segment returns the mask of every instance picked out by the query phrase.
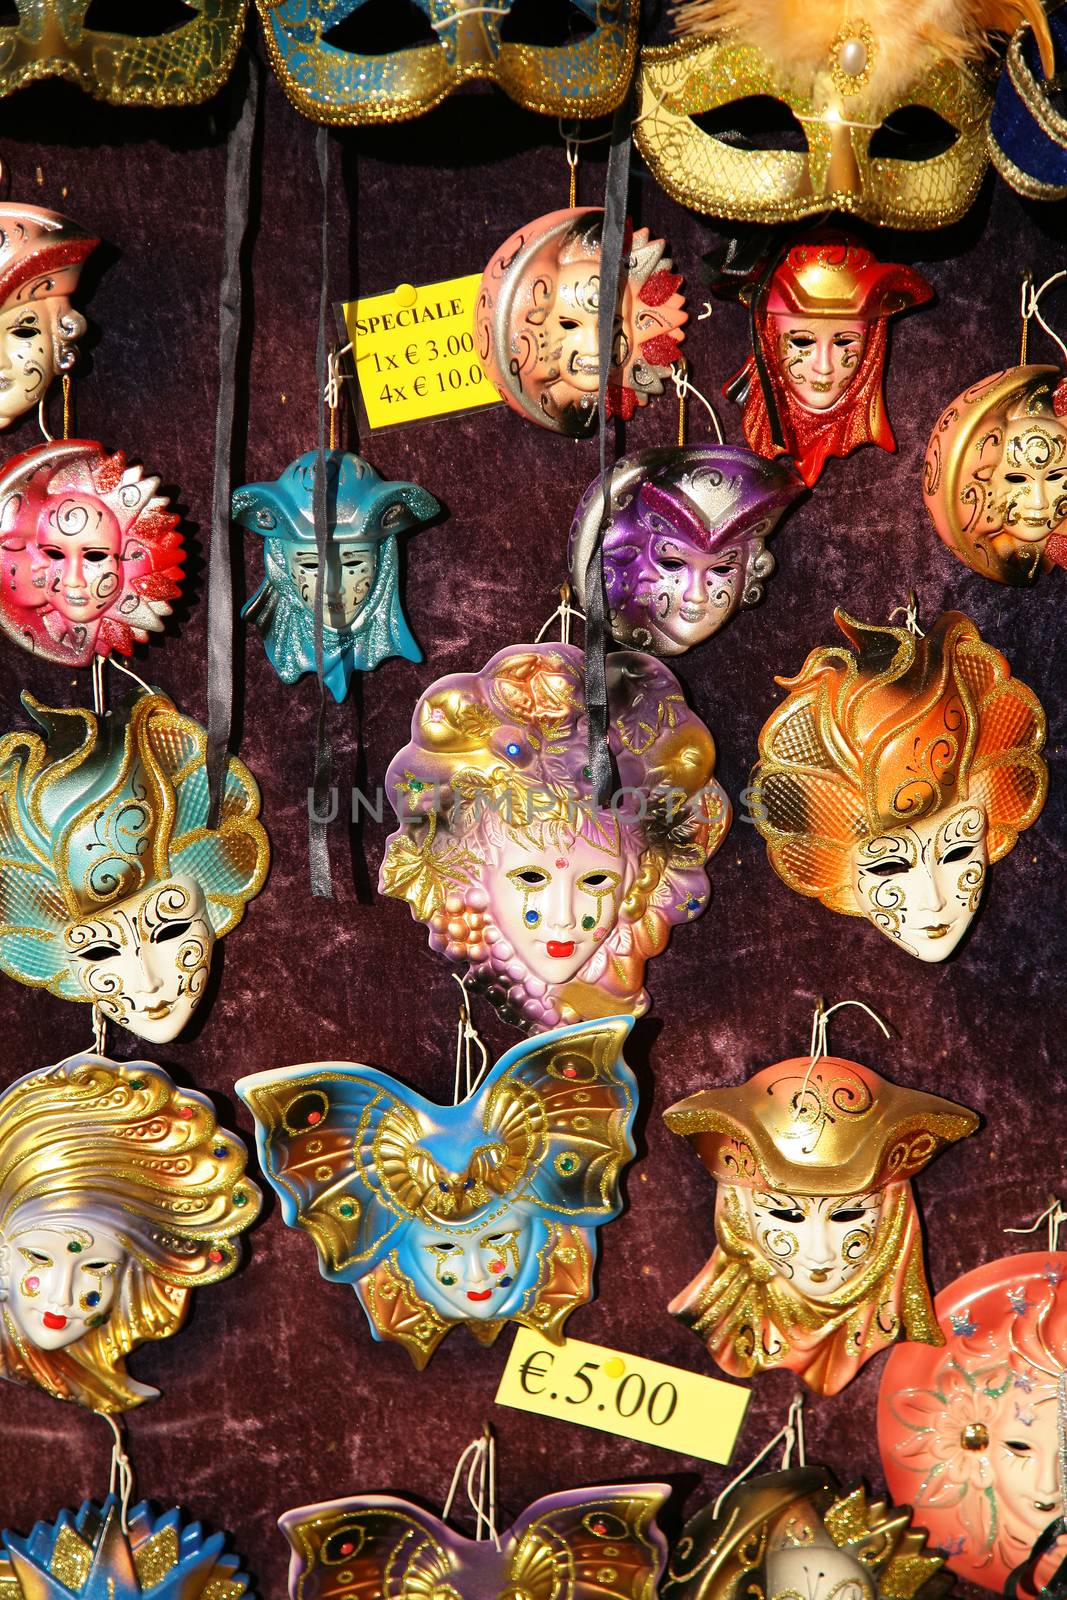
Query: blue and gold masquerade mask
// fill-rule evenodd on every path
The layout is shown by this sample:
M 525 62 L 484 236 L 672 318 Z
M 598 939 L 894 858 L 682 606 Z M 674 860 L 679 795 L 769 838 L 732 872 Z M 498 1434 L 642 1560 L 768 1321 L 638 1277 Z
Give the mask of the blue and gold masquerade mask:
M 620 1053 L 633 1019 L 616 1017 L 547 1032 L 506 1052 L 477 1091 L 457 1106 L 439 1106 L 376 1069 L 345 1063 L 317 1063 L 245 1076 L 235 1087 L 255 1118 L 261 1168 L 280 1198 L 285 1224 L 304 1229 L 314 1240 L 324 1278 L 354 1286 L 376 1339 L 402 1342 L 420 1371 L 451 1326 L 464 1322 L 481 1343 L 492 1344 L 508 1320 L 523 1323 L 558 1343 L 569 1312 L 591 1299 L 597 1229 L 620 1211 L 619 1174 L 635 1152 L 631 1137 L 638 1088 Z
M 370 670 L 394 655 L 417 662 L 423 658 L 400 608 L 397 534 L 428 522 L 441 509 L 433 495 L 413 483 L 384 481 L 359 455 L 332 450 L 326 454 L 328 537 L 323 611 L 324 680 L 337 702 L 345 700 L 353 672 Z M 264 540 L 265 579 L 243 610 L 262 635 L 267 655 L 283 682 L 292 683 L 315 670 L 315 594 L 319 563 L 313 511 L 315 451 L 309 451 L 290 464 L 277 481 L 244 485 L 232 494 L 232 519 Z
M 427 112 L 467 80 L 488 78 L 528 110 L 573 118 L 597 117 L 613 111 L 624 95 L 636 54 L 639 6 L 636 0 L 573 0 L 573 23 L 569 36 L 552 43 L 529 43 L 507 37 L 514 0 L 413 0 L 413 13 L 423 15 L 427 41 L 402 49 L 403 20 L 397 19 L 397 48 L 369 54 L 340 47 L 328 35 L 357 14 L 366 0 L 257 0 L 271 62 L 289 99 L 300 112 L 318 122 L 347 125 L 408 120 Z

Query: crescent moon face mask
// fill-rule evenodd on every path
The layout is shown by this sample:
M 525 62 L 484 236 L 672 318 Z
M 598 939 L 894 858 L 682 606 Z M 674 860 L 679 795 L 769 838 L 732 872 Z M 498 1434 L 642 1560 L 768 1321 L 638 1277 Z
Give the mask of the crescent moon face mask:
M 377 1494 L 295 1508 L 278 1519 L 292 1550 L 289 1573 L 289 1600 L 339 1600 L 346 1592 L 390 1594 L 398 1572 L 404 1575 L 404 1595 L 436 1591 L 464 1600 L 505 1600 L 512 1595 L 546 1594 L 557 1600 L 647 1600 L 656 1594 L 668 1547 L 655 1519 L 669 1495 L 668 1486 L 651 1482 L 568 1490 L 535 1500 L 500 1537 L 473 1541 L 458 1534 L 439 1518 L 406 1500 Z
M 131 655 L 134 645 L 161 631 L 181 590 L 185 555 L 178 516 L 169 510 L 169 499 L 156 493 L 159 481 L 93 441 L 69 440 L 43 443 L 13 458 L 0 473 L 0 629 L 14 642 L 41 658 L 77 668 L 89 666 L 96 656 Z
M 425 113 L 471 79 L 491 80 L 527 110 L 568 118 L 597 117 L 615 109 L 626 90 L 636 53 L 639 7 L 635 0 L 572 0 L 570 27 L 550 42 L 527 42 L 513 25 L 513 0 L 497 0 L 490 6 L 466 0 L 414 0 L 411 7 L 396 6 L 394 48 L 389 48 L 388 26 L 367 26 L 366 41 L 372 52 L 342 46 L 340 33 L 359 36 L 359 13 L 366 0 L 257 0 L 272 64 L 290 101 L 305 115 L 319 122 L 349 125 L 406 120 Z M 407 44 L 417 18 L 426 42 Z
M 376 1339 L 400 1341 L 421 1371 L 450 1327 L 464 1322 L 483 1345 L 492 1343 L 509 1320 L 525 1324 L 557 1343 L 571 1310 L 591 1299 L 597 1230 L 621 1209 L 620 1173 L 635 1152 L 630 1133 L 637 1103 L 637 1086 L 620 1053 L 631 1019 L 612 1018 L 546 1034 L 507 1051 L 474 1094 L 456 1106 L 438 1106 L 380 1071 L 346 1063 L 318 1063 L 243 1077 L 235 1087 L 255 1117 L 261 1167 L 281 1199 L 283 1220 L 312 1235 L 324 1278 L 353 1285 Z
M 259 790 L 249 771 L 233 757 L 227 762 L 221 827 L 207 828 L 206 732 L 161 694 L 144 694 L 100 720 L 88 710 L 47 708 L 25 693 L 22 702 L 42 732 L 13 731 L 0 741 L 0 970 L 24 984 L 97 1007 L 103 1017 L 154 1043 L 176 1039 L 204 998 L 215 940 L 231 932 L 266 879 L 269 843 L 258 818 Z
M 1022 366 L 995 373 L 968 388 L 951 402 L 935 425 L 928 444 L 923 483 L 924 500 L 940 539 L 968 567 L 993 581 L 1016 586 L 1030 585 L 1054 565 L 1067 566 L 1067 385 L 1056 367 Z
M 762 728 L 751 790 L 752 818 L 767 842 L 770 864 L 791 888 L 847 915 L 862 916 L 908 954 L 928 963 L 943 961 L 958 947 L 978 912 L 988 866 L 1004 857 L 1043 810 L 1049 775 L 1042 754 L 1047 720 L 1035 693 L 1013 676 L 1005 657 L 981 639 L 973 622 L 959 613 L 945 613 L 923 638 L 903 629 L 860 624 L 838 610 L 834 616 L 848 644 L 813 650 L 796 678 L 777 679 L 789 692 Z
M 923 1270 L 921 1233 L 910 1181 L 944 1146 L 974 1132 L 979 1118 L 966 1108 L 936 1096 L 895 1086 L 865 1066 L 836 1057 L 791 1059 L 763 1069 L 741 1086 L 701 1091 L 667 1109 L 665 1120 L 672 1131 L 688 1137 L 718 1186 L 715 1211 L 716 1249 L 706 1266 L 668 1308 L 699 1335 L 724 1371 L 747 1378 L 762 1370 L 788 1367 L 820 1395 L 838 1393 L 871 1357 L 899 1337 L 940 1344 Z
M 475 309 L 475 347 L 489 380 L 509 407 L 540 426 L 573 437 L 587 437 L 596 425 L 598 412 L 600 259 L 604 214 L 601 209 L 577 208 L 548 213 L 517 230 L 498 248 L 483 274 Z M 662 393 L 683 339 L 682 324 L 686 321 L 680 276 L 672 271 L 664 240 L 652 239 L 646 227 L 634 233 L 629 224 L 607 393 L 608 414 L 628 419 L 653 396 Z
M 740 607 L 754 605 L 762 598 L 764 582 L 774 571 L 774 559 L 765 544 L 785 511 L 803 495 L 803 486 L 790 464 L 768 461 L 741 447 L 717 445 L 646 449 L 621 458 L 610 471 L 610 518 L 603 540 L 604 579 L 613 634 L 620 642 L 665 658 L 681 654 L 719 631 Z M 569 557 L 572 583 L 584 608 L 586 570 L 599 533 L 603 506 L 604 476 L 597 476 L 582 498 L 571 527 Z
M 398 534 L 424 525 L 441 510 L 433 495 L 413 483 L 384 481 L 359 455 L 332 450 L 326 454 L 327 536 L 323 602 L 324 681 L 338 703 L 346 698 L 353 672 L 370 670 L 392 656 L 419 662 L 423 658 L 404 616 L 400 601 Z M 269 660 L 285 684 L 315 671 L 315 598 L 320 569 L 313 508 L 316 451 L 309 451 L 290 464 L 277 481 L 245 485 L 232 494 L 232 519 L 263 539 L 265 579 L 242 610 L 261 633 Z
M 182 1327 L 195 1290 L 230 1276 L 239 1262 L 236 1236 L 257 1218 L 261 1194 L 245 1175 L 246 1149 L 239 1139 L 219 1128 L 210 1101 L 194 1091 L 179 1089 L 162 1069 L 145 1060 L 115 1063 L 87 1053 L 27 1075 L 0 1092 L 0 1375 L 101 1412 L 121 1412 L 158 1394 L 126 1373 L 125 1358 L 139 1343 L 171 1336 Z
M 452 674 L 431 684 L 415 708 L 411 739 L 389 765 L 385 784 L 400 825 L 388 841 L 380 875 L 380 891 L 409 903 L 413 917 L 428 925 L 431 947 L 463 966 L 505 1019 L 535 1031 L 615 1011 L 641 1016 L 651 1003 L 643 987 L 646 962 L 665 948 L 672 926 L 691 921 L 705 908 L 710 890 L 705 864 L 723 840 L 730 821 L 730 802 L 714 778 L 715 748 L 710 732 L 686 704 L 678 681 L 663 663 L 632 651 L 607 655 L 608 739 L 619 781 L 614 806 L 597 806 L 590 775 L 582 652 L 569 645 L 526 645 L 501 651 L 478 673 Z

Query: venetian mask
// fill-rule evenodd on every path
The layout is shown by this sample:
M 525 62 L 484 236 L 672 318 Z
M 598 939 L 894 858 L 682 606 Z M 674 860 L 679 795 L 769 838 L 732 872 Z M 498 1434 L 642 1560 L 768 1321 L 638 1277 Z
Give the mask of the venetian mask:
M 788 463 L 767 461 L 743 448 L 719 445 L 645 449 L 620 458 L 611 470 L 610 514 L 603 541 L 603 572 L 612 630 L 620 642 L 662 657 L 677 656 L 716 633 L 744 605 L 756 605 L 775 564 L 766 543 L 782 515 L 803 493 L 803 486 Z M 581 499 L 571 528 L 569 555 L 572 582 L 584 608 L 587 566 L 599 536 L 604 504 L 604 477 L 598 475 Z
M 169 500 L 157 493 L 159 478 L 143 476 L 140 466 L 128 466 L 122 453 L 109 454 L 95 441 L 68 440 L 42 443 L 13 458 L 0 474 L 0 628 L 15 642 L 39 657 L 77 668 L 114 653 L 129 656 L 135 646 L 162 630 L 181 589 L 185 556 L 178 516 L 169 510 Z
M 992 374 L 955 398 L 936 423 L 928 444 L 923 483 L 924 499 L 937 533 L 950 550 L 975 572 L 1004 584 L 1029 585 L 1054 564 L 1067 566 L 1067 388 L 1055 367 L 1023 366 Z
M 1054 54 L 1052 66 L 1042 64 L 1042 34 L 1027 23 L 1021 25 L 1010 40 L 1004 65 L 999 75 L 988 127 L 990 158 L 1002 178 L 1019 193 L 1031 200 L 1058 201 L 1067 198 L 1067 126 L 1054 93 L 1062 80 L 1067 33 L 1067 14 L 1061 1 L 1050 6 L 1046 22 Z
M 401 1579 L 405 1595 L 430 1587 L 461 1600 L 501 1600 L 534 1592 L 560 1600 L 650 1600 L 666 1560 L 667 1545 L 655 1519 L 669 1495 L 669 1486 L 650 1482 L 563 1491 L 537 1500 L 499 1537 L 476 1540 L 461 1537 L 436 1516 L 404 1500 L 378 1494 L 295 1508 L 278 1520 L 292 1550 L 289 1573 L 289 1600 L 339 1600 L 344 1592 L 390 1594 Z
M 705 865 L 729 826 L 729 802 L 714 778 L 715 751 L 712 736 L 686 704 L 679 683 L 662 663 L 633 651 L 608 654 L 609 744 L 619 779 L 610 806 L 596 804 L 589 764 L 582 653 L 571 645 L 531 645 L 502 650 L 478 673 L 454 674 L 432 683 L 415 707 L 411 740 L 391 761 L 385 783 L 400 825 L 388 840 L 380 877 L 380 891 L 407 902 L 415 919 L 428 925 L 431 947 L 462 966 L 505 1018 L 534 1032 L 614 1011 L 641 1016 L 650 1002 L 642 985 L 647 961 L 665 947 L 673 925 L 693 920 L 705 907 L 710 890 Z
M 1049 776 L 1041 753 L 1046 718 L 1035 693 L 1013 676 L 1004 657 L 981 639 L 973 622 L 958 613 L 945 613 L 923 638 L 903 629 L 862 625 L 839 611 L 834 615 L 849 644 L 815 650 L 795 677 L 779 680 L 790 692 L 763 727 L 751 791 L 752 818 L 767 842 L 770 864 L 791 888 L 845 914 L 863 916 L 898 947 L 925 962 L 943 961 L 959 947 L 979 909 L 988 866 L 1004 857 L 1043 808 Z
M 405 619 L 400 603 L 398 534 L 423 525 L 442 509 L 433 496 L 413 483 L 384 481 L 359 455 L 332 450 L 326 454 L 328 537 L 323 576 L 324 680 L 337 702 L 345 700 L 353 672 L 370 670 L 392 656 L 420 662 L 422 656 Z M 277 481 L 239 487 L 232 496 L 232 519 L 263 538 L 265 579 L 243 610 L 261 633 L 269 660 L 285 684 L 315 670 L 315 597 L 320 578 L 313 505 L 316 451 L 309 451 L 290 464 Z
M 990 1261 L 957 1279 L 937 1296 L 935 1308 L 945 1345 L 935 1351 L 895 1351 L 883 1371 L 878 1407 L 878 1441 L 886 1478 L 892 1493 L 907 1496 L 933 1541 L 946 1552 L 947 1566 L 960 1577 L 997 1593 L 1016 1593 L 1010 1579 L 1031 1566 L 1031 1552 L 1065 1510 L 1060 1462 L 1063 1446 L 1058 1405 L 1067 1364 L 1067 1253 L 1042 1250 Z M 1053 1537 L 1019 1592 L 1040 1592 L 1067 1553 L 1067 1542 Z
M 211 1102 L 194 1091 L 180 1090 L 163 1070 L 144 1060 L 116 1064 L 87 1052 L 25 1076 L 0 1093 L 0 1375 L 103 1412 L 119 1412 L 156 1396 L 157 1391 L 127 1374 L 124 1359 L 138 1344 L 177 1333 L 188 1313 L 193 1290 L 228 1277 L 239 1263 L 236 1236 L 256 1219 L 260 1191 L 245 1177 L 246 1149 L 239 1139 L 219 1128 Z
M 115 105 L 160 107 L 197 105 L 215 95 L 230 76 L 243 36 L 247 0 L 185 0 L 193 16 L 186 22 L 160 30 L 149 5 L 145 7 L 145 35 L 85 27 L 90 0 L 15 0 L 19 23 L 0 26 L 0 97 L 52 75 L 73 83 L 96 99 Z
M 221 827 L 207 828 L 206 733 L 162 695 L 146 693 L 102 719 L 82 709 L 46 709 L 27 694 L 22 702 L 43 732 L 11 732 L 0 743 L 0 828 L 5 842 L 0 867 L 0 969 L 19 981 L 97 1007 L 101 1016 L 152 1042 L 170 1042 L 182 1031 L 202 1001 L 215 940 L 232 930 L 265 880 L 270 846 L 258 820 L 259 790 L 249 771 L 233 758 L 227 763 Z
M 910 1181 L 945 1146 L 975 1131 L 978 1116 L 952 1101 L 892 1084 L 864 1065 L 834 1057 L 801 1057 L 763 1068 L 741 1086 L 701 1091 L 670 1107 L 664 1117 L 672 1131 L 687 1136 L 718 1186 L 715 1213 L 717 1248 L 707 1265 L 667 1308 L 697 1333 L 724 1371 L 743 1378 L 779 1366 L 793 1370 L 819 1394 L 836 1394 L 870 1358 L 899 1337 L 940 1344 L 923 1272 L 921 1234 Z
M 936 1600 L 944 1585 L 936 1576 L 944 1564 L 942 1555 L 926 1552 L 926 1534 L 911 1527 L 911 1511 L 870 1500 L 862 1485 L 845 1494 L 829 1469 L 805 1466 L 755 1477 L 730 1489 L 720 1500 L 706 1506 L 689 1519 L 669 1561 L 666 1581 L 659 1588 L 664 1600 L 741 1600 L 755 1594 L 774 1600 Z
M 86 331 L 85 318 L 70 305 L 84 262 L 99 242 L 71 220 L 46 209 L 14 203 L 0 203 L 0 430 L 40 403 L 54 378 L 74 366 L 78 338 Z
M 740 292 L 750 299 L 754 342 L 759 346 L 723 391 L 743 406 L 742 425 L 747 444 L 762 456 L 791 453 L 806 485 L 813 486 L 830 456 L 847 456 L 862 444 L 873 443 L 891 452 L 897 448 L 886 410 L 883 388 L 889 317 L 933 298 L 931 286 L 912 267 L 879 262 L 870 250 L 843 234 L 820 230 L 788 248 L 772 269 Z
M 261 1165 L 281 1201 L 283 1220 L 314 1238 L 323 1277 L 354 1286 L 376 1339 L 401 1342 L 421 1370 L 450 1328 L 463 1322 L 483 1345 L 492 1343 L 509 1320 L 529 1326 L 556 1343 L 573 1308 L 591 1299 L 597 1230 L 620 1210 L 619 1176 L 634 1153 L 630 1132 L 637 1105 L 637 1086 L 620 1052 L 632 1022 L 618 1017 L 543 1034 L 506 1052 L 474 1094 L 458 1105 L 439 1106 L 379 1071 L 351 1064 L 321 1063 L 259 1073 L 239 1080 L 235 1088 L 255 1117 Z
M 599 378 L 598 328 L 603 210 L 571 209 L 544 215 L 519 229 L 497 250 L 483 274 L 475 309 L 475 347 L 488 377 L 509 407 L 541 426 L 576 438 L 590 434 L 597 423 Z M 608 381 L 608 413 L 627 419 L 662 389 L 678 356 L 685 316 L 680 276 L 672 272 L 664 241 L 650 239 L 648 228 L 632 233 L 623 263 L 623 283 L 615 323 L 611 374 Z
M 193 1600 L 201 1595 L 243 1600 L 251 1583 L 237 1556 L 223 1553 L 224 1533 L 207 1534 L 199 1523 L 188 1521 L 177 1507 L 157 1516 L 146 1501 L 125 1509 L 118 1495 L 111 1494 L 99 1505 L 87 1499 L 77 1512 L 63 1511 L 53 1524 L 38 1522 L 28 1538 L 5 1530 L 0 1565 L 0 1583 L 12 1600 L 30 1600 L 43 1594 L 62 1595 L 68 1600 L 95 1600 L 96 1596 L 122 1597 L 126 1600 Z
M 393 32 L 369 22 L 361 40 L 358 17 L 365 0 L 257 0 L 271 62 L 290 101 L 306 116 L 320 122 L 347 125 L 405 120 L 422 115 L 470 79 L 489 79 L 528 110 L 566 118 L 597 117 L 613 111 L 626 91 L 636 53 L 639 7 L 630 0 L 573 0 L 567 26 L 555 38 L 527 40 L 511 15 L 513 0 L 499 0 L 491 7 L 464 0 L 416 0 L 394 19 Z
M 634 139 L 655 179 L 680 203 L 714 216 L 755 223 L 785 223 L 836 210 L 885 226 L 912 229 L 943 228 L 962 217 L 975 198 L 987 164 L 985 125 L 992 98 L 988 81 L 977 66 L 988 47 L 987 32 L 1027 19 L 1037 27 L 1042 53 L 1051 64 L 1051 44 L 1041 7 L 1030 0 L 972 0 L 964 5 L 938 0 L 917 12 L 885 1 L 857 7 L 849 0 L 824 0 L 800 7 L 778 0 L 691 0 L 675 7 L 675 28 L 685 36 L 675 44 L 642 51 L 640 112 L 634 123 Z

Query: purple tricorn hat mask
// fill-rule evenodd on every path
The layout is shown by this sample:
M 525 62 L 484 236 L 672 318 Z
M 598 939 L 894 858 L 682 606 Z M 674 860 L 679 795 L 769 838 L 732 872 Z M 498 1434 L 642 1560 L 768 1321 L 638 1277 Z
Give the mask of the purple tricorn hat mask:
M 620 642 L 666 657 L 680 654 L 718 631 L 741 606 L 757 604 L 776 562 L 765 544 L 785 511 L 802 496 L 805 487 L 791 465 L 782 460 L 768 461 L 743 447 L 709 444 L 685 447 L 658 447 L 625 455 L 612 467 L 608 523 L 603 540 L 604 581 L 613 632 Z M 571 530 L 569 552 L 572 580 L 581 603 L 585 605 L 587 571 L 602 521 L 605 478 L 602 473 L 590 485 L 578 506 Z

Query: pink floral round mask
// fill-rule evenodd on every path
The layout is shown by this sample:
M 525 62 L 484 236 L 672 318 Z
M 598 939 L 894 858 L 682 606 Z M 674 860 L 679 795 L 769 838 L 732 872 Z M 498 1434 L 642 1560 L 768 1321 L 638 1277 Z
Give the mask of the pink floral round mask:
M 178 516 L 169 510 L 169 500 L 156 493 L 159 480 L 92 441 L 68 440 L 43 443 L 13 458 L 0 475 L 0 630 L 34 655 L 75 668 L 87 667 L 96 656 L 131 655 L 134 644 L 161 630 L 182 587 L 184 551 Z
M 962 1276 L 936 1297 L 935 1309 L 946 1345 L 933 1349 L 908 1344 L 894 1351 L 884 1370 L 879 1397 L 878 1439 L 886 1481 L 893 1497 L 913 1504 L 916 1522 L 928 1530 L 931 1543 L 946 1553 L 948 1566 L 962 1578 L 1001 1593 L 1011 1573 L 1026 1565 L 1036 1542 L 1064 1511 L 1058 1463 L 1057 1395 L 1067 1367 L 1067 1253 L 1046 1251 L 1017 1255 L 990 1262 Z M 1058 1539 L 1036 1568 L 1035 1582 L 1041 1585 L 1067 1553 L 1067 1539 Z

